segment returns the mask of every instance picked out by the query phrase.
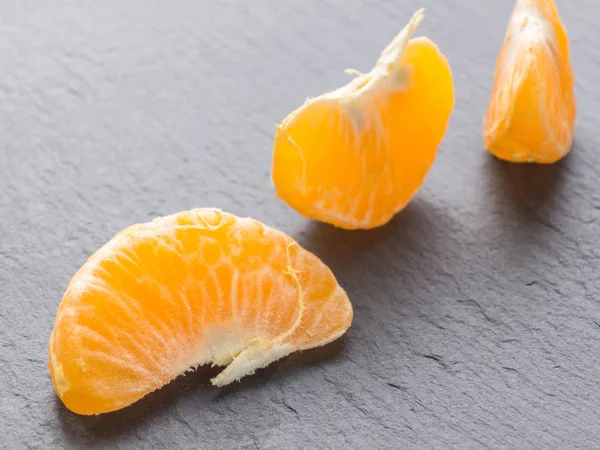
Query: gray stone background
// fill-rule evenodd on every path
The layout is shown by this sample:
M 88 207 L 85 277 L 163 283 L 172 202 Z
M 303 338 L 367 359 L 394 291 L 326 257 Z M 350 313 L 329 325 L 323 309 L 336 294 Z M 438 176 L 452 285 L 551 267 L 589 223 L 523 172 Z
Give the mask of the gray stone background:
M 600 282 L 598 274 L 600 218 L 599 167 L 600 47 L 597 28 L 600 6 L 596 0 L 558 1 L 559 8 L 570 33 L 579 113 L 572 155 L 554 166 L 519 166 L 498 162 L 482 150 L 480 127 L 491 89 L 496 55 L 501 45 L 513 2 L 453 0 L 283 0 L 162 1 L 154 0 L 1 0 L 0 9 L 0 449 L 216 449 L 302 449 L 599 448 Z M 200 205 L 216 206 L 233 213 L 251 216 L 288 233 L 329 264 L 354 303 L 355 322 L 344 338 L 327 347 L 287 358 L 239 384 L 220 390 L 206 385 L 213 369 L 204 369 L 179 380 L 131 408 L 101 417 L 79 417 L 67 411 L 54 394 L 47 368 L 47 344 L 58 304 L 71 276 L 87 257 L 123 226 Z M 386 227 L 368 232 L 346 232 L 306 220 L 275 198 L 269 176 L 274 125 L 306 98 L 346 83 L 345 67 L 368 70 L 386 44 L 422 5 L 428 9 L 420 31 L 438 43 L 454 68 L 456 107 L 436 162 L 414 202 Z

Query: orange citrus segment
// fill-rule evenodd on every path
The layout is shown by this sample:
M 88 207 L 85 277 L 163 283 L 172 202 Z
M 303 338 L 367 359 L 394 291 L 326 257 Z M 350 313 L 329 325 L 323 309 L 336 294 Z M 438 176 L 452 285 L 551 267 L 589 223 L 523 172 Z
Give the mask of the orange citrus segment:
M 372 228 L 385 224 L 399 211 L 405 207 L 421 185 L 426 174 L 434 161 L 437 149 L 444 135 L 454 103 L 453 80 L 447 60 L 428 38 L 410 38 L 423 19 L 423 10 L 420 10 L 382 53 L 376 65 L 369 73 L 361 74 L 353 70 L 347 71 L 357 75 L 350 83 L 336 90 L 306 101 L 301 107 L 289 114 L 277 128 L 273 152 L 272 179 L 278 196 L 303 215 L 347 229 Z
M 191 368 L 208 363 L 228 366 L 212 382 L 220 386 L 230 383 L 294 351 L 323 345 L 341 336 L 351 324 L 352 307 L 345 293 L 329 269 L 314 255 L 303 249 L 288 236 L 251 219 L 238 218 L 214 209 L 198 209 L 157 219 L 149 223 L 135 225 L 120 232 L 89 259 L 73 277 L 60 304 L 49 344 L 49 368 L 56 392 L 69 409 L 80 414 L 96 414 L 115 410 L 131 404 Z
M 574 78 L 569 59 L 569 47 L 567 35 L 553 0 L 518 0 L 510 21 L 504 44 L 498 58 L 494 85 L 483 128 L 484 143 L 487 150 L 502 159 L 515 162 L 553 163 L 567 154 L 572 144 L 576 111 L 576 103 L 573 91 Z

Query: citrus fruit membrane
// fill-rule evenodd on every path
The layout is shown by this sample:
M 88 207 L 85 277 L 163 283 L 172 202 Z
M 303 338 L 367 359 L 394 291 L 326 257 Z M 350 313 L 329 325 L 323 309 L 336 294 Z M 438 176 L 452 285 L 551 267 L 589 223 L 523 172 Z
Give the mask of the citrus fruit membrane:
M 454 104 L 454 91 L 451 71 L 447 60 L 434 43 L 426 37 L 410 38 L 423 20 L 425 10 L 419 10 L 407 25 L 384 50 L 372 70 L 364 74 L 354 70 L 348 70 L 355 78 L 343 87 L 308 100 L 277 125 L 273 148 L 272 179 L 277 195 L 302 215 L 346 229 L 367 229 L 383 225 L 407 205 L 421 185 L 435 158 L 438 147 L 443 138 Z
M 55 390 L 68 409 L 80 414 L 97 414 L 119 409 L 131 404 L 192 368 L 209 363 L 227 367 L 211 381 L 214 385 L 224 386 L 295 351 L 321 346 L 340 337 L 351 324 L 353 313 L 348 297 L 331 272 L 317 257 L 302 248 L 287 235 L 250 218 L 240 218 L 216 209 L 196 209 L 156 219 L 152 222 L 130 226 L 117 234 L 91 256 L 72 278 L 60 304 L 49 343 L 49 368 Z
M 569 43 L 567 33 L 553 0 L 517 0 L 508 28 L 503 46 L 497 60 L 495 79 L 490 101 L 483 124 L 483 136 L 485 148 L 500 159 L 515 162 L 554 163 L 566 155 L 570 150 L 573 139 L 576 114 L 576 102 L 573 90 L 574 76 L 569 57 Z

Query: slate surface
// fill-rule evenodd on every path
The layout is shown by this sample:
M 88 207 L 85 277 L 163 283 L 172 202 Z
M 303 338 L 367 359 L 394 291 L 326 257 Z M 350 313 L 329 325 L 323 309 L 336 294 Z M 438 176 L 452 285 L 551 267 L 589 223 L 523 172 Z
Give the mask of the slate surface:
M 599 244 L 600 220 L 599 155 L 600 53 L 597 27 L 600 5 L 596 0 L 559 1 L 560 11 L 570 31 L 579 110 L 574 151 L 564 162 L 550 167 L 513 166 L 496 161 L 481 150 L 480 125 L 488 98 L 496 58 L 512 6 L 512 1 L 422 0 L 368 2 L 353 0 L 219 1 L 65 0 L 50 2 L 3 0 L 0 7 L 0 449 L 214 449 L 565 448 L 598 449 L 600 390 L 597 383 L 600 366 Z M 220 390 L 206 385 L 213 370 L 201 370 L 176 382 L 129 409 L 102 417 L 79 417 L 67 411 L 54 395 L 47 369 L 47 344 L 57 306 L 72 274 L 97 247 L 126 225 L 196 206 L 216 206 L 240 215 L 250 215 L 289 233 L 329 264 L 353 300 L 356 321 L 343 339 L 323 349 L 292 356 L 233 387 Z M 310 96 L 346 82 L 345 67 L 367 70 L 385 44 L 421 5 L 429 8 L 421 32 L 436 40 L 451 62 L 455 75 L 456 107 L 434 168 L 414 203 L 387 226 L 371 232 L 346 232 L 305 220 L 275 198 L 268 178 L 274 123 Z

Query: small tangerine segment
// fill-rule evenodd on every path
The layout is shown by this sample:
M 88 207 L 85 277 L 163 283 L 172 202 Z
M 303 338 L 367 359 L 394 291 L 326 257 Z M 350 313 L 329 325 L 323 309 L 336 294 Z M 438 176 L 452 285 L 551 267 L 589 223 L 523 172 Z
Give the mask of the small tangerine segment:
M 570 62 L 568 37 L 553 0 L 518 0 L 510 20 L 503 47 L 498 57 L 493 90 L 483 126 L 483 136 L 485 148 L 500 159 L 515 162 L 553 163 L 564 157 L 570 150 L 572 144 L 576 114 L 576 102 L 573 90 L 574 78 Z
M 383 225 L 407 205 L 421 185 L 435 158 L 438 147 L 444 135 L 454 104 L 454 91 L 451 71 L 447 60 L 432 41 L 426 38 L 410 38 L 423 19 L 423 10 L 419 10 L 382 53 L 375 67 L 369 73 L 349 72 L 358 75 L 345 86 L 306 101 L 302 106 L 289 114 L 277 128 L 273 151 L 272 178 L 278 196 L 301 214 L 346 229 L 372 228 Z

